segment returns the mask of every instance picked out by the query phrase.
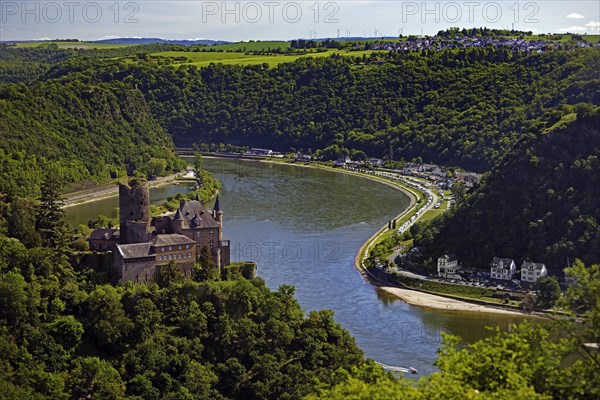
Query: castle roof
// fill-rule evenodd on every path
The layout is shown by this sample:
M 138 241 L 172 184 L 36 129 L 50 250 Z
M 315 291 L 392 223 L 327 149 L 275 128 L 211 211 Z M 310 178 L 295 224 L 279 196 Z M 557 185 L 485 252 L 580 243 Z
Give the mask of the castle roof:
M 177 211 L 173 219 L 174 220 L 183 220 L 183 217 L 180 209 L 177 209 Z
M 120 230 L 117 228 L 97 228 L 89 235 L 89 240 L 119 240 L 120 236 Z
M 117 245 L 117 250 L 123 259 L 129 259 L 146 257 L 155 255 L 154 253 L 151 242 L 144 242 L 146 243 L 125 244 Z
M 219 222 L 215 219 L 211 213 L 206 210 L 201 201 L 187 201 L 178 209 L 178 213 L 181 213 L 184 221 L 183 226 L 185 228 L 216 228 L 220 227 Z
M 155 247 L 168 246 L 186 244 L 195 244 L 195 241 L 183 235 L 177 234 L 160 234 L 153 238 L 150 243 Z
M 117 249 L 123 259 L 150 257 L 155 255 L 155 248 L 158 247 L 170 246 L 188 244 L 195 244 L 195 241 L 183 235 L 177 234 L 159 234 L 150 241 L 149 242 L 130 244 L 125 244 L 117 245 Z
M 219 197 L 217 194 L 216 198 L 216 202 L 215 200 L 214 208 L 213 209 L 218 212 L 220 212 L 221 211 Z

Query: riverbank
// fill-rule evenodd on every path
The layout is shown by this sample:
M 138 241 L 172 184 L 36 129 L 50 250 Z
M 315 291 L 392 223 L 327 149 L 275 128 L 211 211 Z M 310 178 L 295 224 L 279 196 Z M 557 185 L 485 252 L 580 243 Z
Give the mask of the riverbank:
M 523 313 L 516 311 L 474 304 L 418 291 L 388 286 L 379 286 L 380 289 L 399 298 L 408 304 L 425 308 L 449 311 L 464 312 L 478 312 L 517 315 L 524 315 Z

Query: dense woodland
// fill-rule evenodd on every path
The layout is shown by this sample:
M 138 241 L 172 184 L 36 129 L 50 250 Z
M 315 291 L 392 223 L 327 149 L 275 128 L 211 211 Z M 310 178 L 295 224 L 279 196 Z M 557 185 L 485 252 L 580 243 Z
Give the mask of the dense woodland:
M 69 185 L 65 189 L 75 189 L 75 184 L 89 182 L 101 183 L 113 178 L 126 176 L 126 167 L 133 169 L 144 169 L 151 158 L 165 159 L 167 171 L 181 170 L 183 162 L 173 154 L 173 144 L 171 138 L 153 117 L 141 93 L 118 83 L 104 84 L 92 84 L 74 80 L 69 82 L 59 81 L 50 81 L 29 85 L 23 83 L 0 85 L 0 138 L 0 190 L 12 198 L 19 196 L 37 196 L 44 172 L 50 167 L 59 169 L 63 178 Z
M 107 81 L 114 80 L 130 82 L 143 92 L 153 114 L 179 145 L 186 146 L 199 142 L 271 147 L 286 151 L 291 148 L 311 150 L 330 159 L 338 157 L 344 149 L 364 152 L 370 156 L 410 160 L 414 158 L 481 171 L 488 169 L 523 136 L 543 129 L 547 121 L 557 116 L 560 104 L 585 102 L 600 104 L 599 89 L 600 51 L 594 49 L 531 55 L 512 54 L 508 49 L 462 49 L 450 51 L 402 54 L 390 53 L 382 60 L 357 57 L 305 58 L 269 69 L 265 65 L 243 67 L 215 65 L 200 69 L 190 66 L 156 68 L 151 61 L 133 66 L 113 65 L 103 72 L 92 66 L 81 74 L 91 74 L 89 79 Z M 73 67 L 54 71 L 64 75 Z
M 69 243 L 70 234 L 60 207 L 60 178 L 53 172 L 43 182 L 40 203 L 18 219 L 19 225 L 14 226 L 13 206 L 0 201 L 0 399 L 252 399 L 363 399 L 367 398 L 396 399 L 507 399 L 592 399 L 600 397 L 597 379 L 600 369 L 597 352 L 589 352 L 581 344 L 600 342 L 600 267 L 575 263 L 573 275 L 578 276 L 580 284 L 571 288 L 564 300 L 564 306 L 580 314 L 578 320 L 561 319 L 562 340 L 549 342 L 549 327 L 524 325 L 464 348 L 455 337 L 445 337 L 437 364 L 440 371 L 415 383 L 386 374 L 381 367 L 363 358 L 363 353 L 329 311 L 303 313 L 294 297 L 294 287 L 284 285 L 273 293 L 260 278 L 245 278 L 244 266 L 232 265 L 219 274 L 208 257 L 201 257 L 194 280 L 181 278 L 174 263 L 161 268 L 156 284 L 111 285 L 110 268 L 82 261 L 91 255 L 73 251 Z M 38 235 L 35 242 L 29 241 L 31 234 Z
M 331 311 L 303 313 L 288 285 L 271 292 L 260 278 L 246 279 L 237 265 L 217 275 L 206 258 L 197 264 L 195 280 L 184 280 L 171 265 L 162 270 L 157 285 L 113 284 L 105 262 L 89 263 L 91 255 L 73 250 L 73 235 L 60 208 L 60 193 L 84 182 L 104 182 L 126 173 L 126 166 L 146 172 L 157 166 L 171 171 L 181 166 L 172 152 L 173 144 L 222 143 L 317 150 L 326 157 L 336 157 L 346 149 L 399 159 L 416 158 L 484 170 L 499 162 L 477 192 L 463 194 L 455 211 L 412 234 L 431 251 L 453 250 L 474 263 L 487 257 L 485 240 L 493 241 L 493 253 L 550 262 L 541 257 L 572 255 L 593 263 L 598 250 L 598 115 L 588 103 L 599 104 L 599 54 L 597 49 L 518 56 L 506 50 L 475 49 L 434 53 L 390 54 L 378 62 L 376 57 L 306 59 L 272 68 L 261 66 L 159 67 L 141 53 L 136 63 L 108 59 L 135 54 L 131 49 L 100 52 L 54 49 L 17 49 L 1 46 L 0 121 L 0 399 L 189 399 L 406 398 L 429 399 L 579 399 L 600 398 L 598 352 L 588 352 L 582 343 L 600 343 L 600 268 L 573 261 L 580 284 L 570 289 L 562 304 L 580 315 L 577 323 L 561 319 L 564 340 L 549 342 L 547 328 L 524 326 L 464 348 L 450 337 L 442 347 L 437 364 L 441 371 L 414 383 L 393 378 L 364 356 L 348 333 L 334 321 Z M 581 118 L 567 128 L 560 128 L 575 113 Z
M 189 65 L 159 67 L 152 58 L 143 56 L 145 51 L 157 50 L 152 46 L 140 48 L 135 62 L 120 60 L 118 55 L 131 56 L 132 49 L 83 50 L 29 49 L 0 46 L 4 82 L 21 82 L 0 85 L 0 105 L 4 116 L 1 129 L 4 165 L 26 163 L 33 171 L 23 184 L 7 170 L 3 172 L 1 188 L 9 192 L 30 190 L 40 179 L 38 171 L 59 156 L 70 182 L 103 181 L 109 172 L 128 162 L 139 164 L 148 160 L 150 156 L 171 148 L 170 134 L 176 144 L 188 147 L 195 143 L 227 143 L 239 145 L 272 147 L 277 150 L 303 149 L 332 160 L 345 152 L 386 158 L 430 161 L 480 171 L 488 170 L 524 136 L 532 137 L 562 117 L 561 105 L 584 103 L 600 104 L 600 52 L 597 48 L 526 55 L 499 48 L 484 48 L 404 53 L 393 52 L 360 57 L 306 58 L 272 68 L 262 65 L 240 67 L 215 65 L 200 69 Z M 165 154 L 171 169 L 176 165 L 174 159 Z
M 423 247 L 427 264 L 433 266 L 440 255 L 447 253 L 455 253 L 465 265 L 486 268 L 493 256 L 513 258 L 520 264 L 524 260 L 546 263 L 551 274 L 561 275 L 564 268 L 577 257 L 590 264 L 600 262 L 600 146 L 600 116 L 597 108 L 580 107 L 579 118 L 573 123 L 558 123 L 556 127 L 530 141 L 524 141 L 510 154 L 506 155 L 482 182 L 481 186 L 471 193 L 456 192 L 459 198 L 458 207 L 424 226 L 415 226 L 411 234 L 414 238 L 415 245 Z M 568 116 L 575 119 L 575 113 Z

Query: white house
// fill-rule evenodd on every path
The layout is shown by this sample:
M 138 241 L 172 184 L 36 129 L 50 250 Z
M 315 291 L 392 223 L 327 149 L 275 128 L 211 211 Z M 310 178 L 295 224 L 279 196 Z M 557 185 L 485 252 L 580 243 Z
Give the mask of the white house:
M 521 281 L 530 282 L 535 282 L 541 277 L 547 275 L 547 270 L 545 264 L 541 263 L 536 263 L 524 261 L 521 267 Z
M 454 255 L 450 255 L 446 254 L 438 258 L 437 267 L 437 272 L 438 276 L 451 279 L 462 279 L 459 274 L 461 267 L 458 263 L 458 259 Z
M 516 272 L 516 266 L 515 261 L 511 259 L 494 257 L 490 265 L 491 271 L 490 277 L 493 279 L 506 280 L 511 280 Z

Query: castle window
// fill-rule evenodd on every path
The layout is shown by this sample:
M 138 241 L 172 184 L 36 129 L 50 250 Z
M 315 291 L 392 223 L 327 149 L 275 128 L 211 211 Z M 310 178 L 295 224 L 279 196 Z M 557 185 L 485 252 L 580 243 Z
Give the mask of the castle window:
M 161 247 L 161 252 L 164 252 L 165 250 L 165 248 L 163 247 Z
M 209 233 L 210 236 L 213 236 L 213 230 L 210 230 Z
M 169 255 L 169 260 L 172 260 L 172 255 Z
M 200 231 L 196 231 L 195 234 L 196 237 L 200 237 L 201 232 Z
M 188 253 L 188 257 L 192 257 L 192 253 Z
M 172 246 L 169 246 L 168 250 L 171 251 L 172 251 Z
M 211 249 L 213 247 L 213 243 L 211 240 L 210 245 Z
M 182 250 L 182 246 L 180 244 L 178 247 L 178 250 Z

